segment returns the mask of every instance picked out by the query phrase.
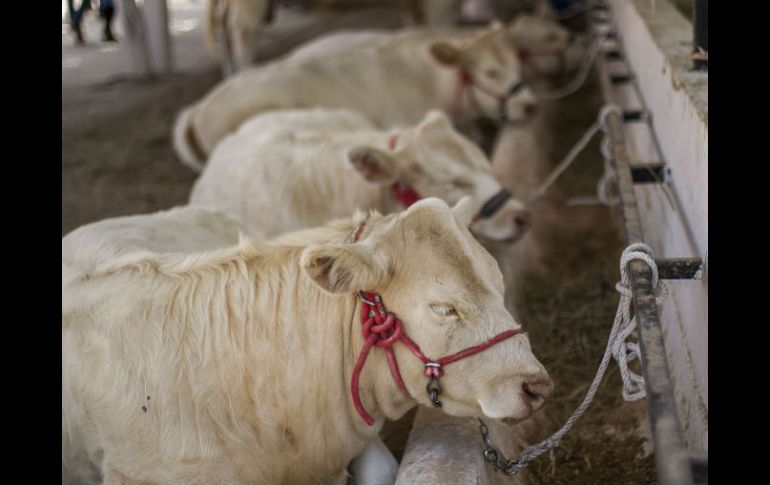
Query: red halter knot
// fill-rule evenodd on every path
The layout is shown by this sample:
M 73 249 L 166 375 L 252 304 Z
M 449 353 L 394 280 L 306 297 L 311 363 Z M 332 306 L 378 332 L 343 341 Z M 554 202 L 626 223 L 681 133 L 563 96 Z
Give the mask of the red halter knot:
M 425 363 L 424 374 L 427 377 L 434 377 L 439 378 L 443 376 L 443 371 L 440 363 L 432 361 Z
M 403 327 L 401 323 L 392 312 L 382 313 L 377 312 L 369 317 L 362 327 L 362 334 L 365 340 L 369 340 L 373 336 L 373 345 L 380 348 L 390 348 L 400 339 L 403 334 Z

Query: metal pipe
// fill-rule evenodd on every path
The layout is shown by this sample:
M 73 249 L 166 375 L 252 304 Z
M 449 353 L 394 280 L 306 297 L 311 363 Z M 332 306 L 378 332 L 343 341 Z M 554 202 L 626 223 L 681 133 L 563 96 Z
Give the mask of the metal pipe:
M 708 0 L 694 0 L 693 5 L 694 46 L 693 55 L 693 64 L 695 70 L 708 70 Z

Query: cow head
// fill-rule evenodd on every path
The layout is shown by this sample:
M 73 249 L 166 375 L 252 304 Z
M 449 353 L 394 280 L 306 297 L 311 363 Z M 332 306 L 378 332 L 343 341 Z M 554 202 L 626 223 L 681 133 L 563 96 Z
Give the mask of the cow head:
M 420 347 L 427 357 L 437 359 L 479 344 L 506 331 L 521 328 L 504 306 L 503 277 L 495 260 L 474 238 L 467 228 L 475 209 L 468 197 L 452 208 L 438 198 L 423 199 L 402 213 L 386 216 L 370 215 L 365 225 L 349 224 L 350 242 L 309 246 L 303 252 L 300 263 L 306 274 L 325 292 L 349 296 L 358 289 L 379 293 L 388 309 L 402 321 L 405 334 Z M 541 407 L 554 386 L 543 366 L 533 354 L 527 335 L 520 333 L 472 356 L 447 365 L 441 378 L 443 411 L 459 417 L 486 417 L 515 422 L 526 418 Z M 431 406 L 423 364 L 400 342 L 392 346 L 410 399 L 396 392 L 383 351 L 372 350 L 364 392 L 377 394 L 368 402 L 375 402 L 385 416 L 396 417 L 405 410 L 403 405 L 416 402 Z M 345 349 L 355 355 L 363 345 L 357 316 L 352 322 L 351 335 L 357 335 L 353 349 Z
M 430 53 L 434 60 L 445 68 L 454 68 L 458 73 L 459 84 L 467 82 L 461 95 L 456 94 L 455 104 L 465 106 L 464 108 L 478 111 L 477 115 L 482 115 L 494 119 L 502 118 L 506 121 L 516 123 L 529 121 L 536 111 L 536 100 L 531 90 L 522 83 L 523 79 L 522 65 L 508 29 L 499 24 L 460 44 L 456 44 L 445 41 L 434 42 L 429 45 Z
M 410 187 L 422 197 L 437 197 L 450 204 L 455 204 L 463 197 L 470 196 L 478 217 L 473 219 L 470 227 L 473 232 L 497 241 L 516 241 L 527 231 L 530 225 L 530 215 L 522 202 L 504 193 L 501 186 L 492 175 L 490 161 L 474 143 L 454 129 L 449 119 L 443 112 L 435 110 L 428 113 L 418 125 L 394 135 L 392 149 L 385 150 L 371 146 L 357 146 L 348 151 L 348 158 L 355 169 L 368 181 L 388 186 L 398 182 Z
M 570 71 L 578 67 L 584 53 L 583 40 L 577 36 L 573 35 L 556 21 L 547 16 L 539 15 L 522 14 L 512 21 L 509 30 L 514 44 L 519 50 L 519 55 L 525 66 L 525 72 L 529 75 L 536 73 L 550 75 L 558 74 L 566 71 Z

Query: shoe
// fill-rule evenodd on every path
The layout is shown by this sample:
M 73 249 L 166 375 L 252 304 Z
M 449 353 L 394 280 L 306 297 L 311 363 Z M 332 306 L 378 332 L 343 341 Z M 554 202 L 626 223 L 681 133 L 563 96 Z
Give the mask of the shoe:
M 77 27 L 73 27 L 73 32 L 75 35 L 75 44 L 81 46 L 85 44 L 85 42 L 81 29 L 78 25 Z
M 106 30 L 103 35 L 103 39 L 101 39 L 105 42 L 117 42 L 117 40 L 114 36 L 110 30 Z

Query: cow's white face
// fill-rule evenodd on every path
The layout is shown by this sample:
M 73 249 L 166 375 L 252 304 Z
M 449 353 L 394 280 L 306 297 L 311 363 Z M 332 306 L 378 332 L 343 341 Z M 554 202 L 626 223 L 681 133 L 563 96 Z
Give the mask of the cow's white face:
M 473 85 L 466 90 L 464 97 L 473 97 L 473 101 L 466 99 L 462 100 L 467 109 L 479 109 L 479 114 L 494 119 L 504 118 L 507 122 L 519 123 L 529 121 L 535 113 L 537 106 L 533 92 L 523 82 L 522 64 L 509 31 L 500 24 L 493 27 L 461 45 L 456 45 L 445 42 L 437 42 L 430 45 L 430 53 L 438 63 L 444 66 L 466 71 L 472 78 Z
M 502 188 L 491 172 L 491 163 L 478 146 L 454 129 L 448 117 L 442 111 L 430 111 L 416 127 L 397 133 L 393 139 L 395 144 L 392 150 L 388 152 L 371 147 L 359 146 L 348 153 L 350 161 L 363 177 L 373 182 L 385 185 L 401 182 L 411 187 L 422 197 L 437 197 L 452 205 L 464 197 L 471 196 L 476 213 L 481 215 L 469 226 L 473 232 L 498 241 L 515 241 L 525 234 L 530 226 L 530 215 L 522 202 L 513 197 L 500 197 Z
M 347 294 L 358 289 L 379 293 L 388 310 L 394 312 L 403 322 L 405 332 L 429 358 L 438 359 L 479 344 L 505 331 L 521 328 L 504 306 L 503 278 L 495 260 L 473 237 L 467 227 L 475 209 L 467 198 L 452 208 L 437 198 L 421 200 L 402 213 L 388 216 L 371 215 L 356 243 L 313 246 L 306 248 L 301 259 L 302 268 L 323 290 L 336 294 Z M 479 353 L 446 366 L 441 381 L 443 410 L 451 415 L 466 417 L 486 417 L 516 422 L 526 418 L 541 407 L 554 386 L 545 369 L 532 352 L 526 335 L 518 334 Z M 396 344 L 394 348 L 403 380 L 413 399 L 430 407 L 423 364 L 404 345 Z M 384 380 L 375 382 L 374 386 L 393 386 Z M 385 370 L 377 379 L 392 379 Z
M 553 75 L 572 71 L 580 66 L 586 51 L 586 38 L 580 35 L 573 36 L 563 27 L 553 19 L 536 15 L 521 15 L 511 23 L 510 30 L 512 38 L 522 57 L 527 75 L 540 74 Z

